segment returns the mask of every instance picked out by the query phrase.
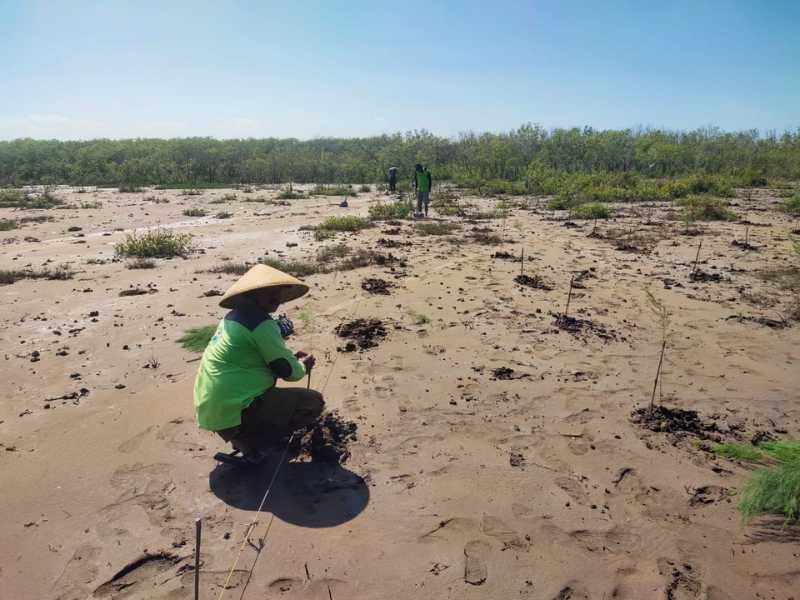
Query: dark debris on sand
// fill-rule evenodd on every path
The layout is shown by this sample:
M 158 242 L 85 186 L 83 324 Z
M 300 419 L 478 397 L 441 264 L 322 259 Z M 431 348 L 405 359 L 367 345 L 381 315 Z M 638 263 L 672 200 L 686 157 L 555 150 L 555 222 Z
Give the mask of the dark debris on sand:
M 386 295 L 390 294 L 390 288 L 394 286 L 385 280 L 378 278 L 367 278 L 362 281 L 361 285 L 362 289 L 372 294 L 379 294 Z
M 698 282 L 719 282 L 723 281 L 723 276 L 718 273 L 708 273 L 704 271 L 698 269 L 690 273 L 689 278 L 691 281 Z
M 351 340 L 343 347 L 336 348 L 341 352 L 352 352 L 358 350 L 363 351 L 373 347 L 377 346 L 380 341 L 385 338 L 387 333 L 385 327 L 381 321 L 377 319 L 357 319 L 341 324 L 335 328 L 335 332 L 338 336 Z
M 701 419 L 696 411 L 677 408 L 670 408 L 663 405 L 654 405 L 652 410 L 648 407 L 636 409 L 631 415 L 631 420 L 648 430 L 656 432 L 687 434 L 692 434 L 704 439 L 711 437 L 715 438 L 719 436 L 709 434 L 719 434 L 720 430 L 715 422 Z
M 335 462 L 342 464 L 346 462 L 350 455 L 348 448 L 349 442 L 357 440 L 357 426 L 355 422 L 346 420 L 335 411 L 323 415 L 314 423 L 295 433 L 290 451 L 292 455 L 302 462 Z
M 595 336 L 605 341 L 617 341 L 617 335 L 613 330 L 609 329 L 603 325 L 587 319 L 583 319 L 569 316 L 558 315 L 554 322 L 555 327 L 579 337 Z M 623 342 L 626 338 L 622 337 Z
M 535 289 L 538 289 L 546 291 L 552 290 L 552 287 L 546 283 L 540 276 L 530 276 L 522 274 L 514 277 L 514 283 Z

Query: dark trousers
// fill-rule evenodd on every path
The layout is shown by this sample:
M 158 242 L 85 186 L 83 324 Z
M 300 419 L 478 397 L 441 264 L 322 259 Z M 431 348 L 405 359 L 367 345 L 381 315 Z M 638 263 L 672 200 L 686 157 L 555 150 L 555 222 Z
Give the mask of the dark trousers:
M 396 191 L 396 180 L 390 179 L 388 183 L 389 183 L 389 191 L 393 192 Z
M 216 432 L 227 442 L 231 442 L 234 447 L 246 453 L 258 448 L 282 445 L 291 433 L 316 421 L 324 409 L 323 396 L 318 391 L 302 388 L 277 388 L 273 387 L 254 400 L 241 414 L 241 422 L 239 426 L 218 431 Z

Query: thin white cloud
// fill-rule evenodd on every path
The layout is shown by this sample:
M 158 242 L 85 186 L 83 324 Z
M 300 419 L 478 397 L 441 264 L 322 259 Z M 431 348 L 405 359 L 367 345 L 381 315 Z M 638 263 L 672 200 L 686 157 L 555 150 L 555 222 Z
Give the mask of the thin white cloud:
M 98 120 L 73 118 L 68 116 L 51 113 L 42 113 L 7 119 L 0 119 L 0 139 L 11 139 L 25 137 L 44 139 L 82 139 L 102 137 L 108 137 L 110 133 L 106 125 Z

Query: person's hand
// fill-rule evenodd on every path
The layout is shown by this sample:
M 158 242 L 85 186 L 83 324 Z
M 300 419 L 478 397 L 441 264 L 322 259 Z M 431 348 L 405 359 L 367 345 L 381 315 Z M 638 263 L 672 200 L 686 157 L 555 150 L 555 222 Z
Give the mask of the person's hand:
M 308 356 L 308 354 L 302 351 L 297 351 L 299 352 L 295 352 L 294 356 L 298 359 L 301 359 L 307 356 Z
M 316 364 L 316 360 L 314 356 L 313 355 L 309 355 L 304 358 L 303 359 L 303 363 L 306 370 L 307 371 L 311 371 L 315 365 Z

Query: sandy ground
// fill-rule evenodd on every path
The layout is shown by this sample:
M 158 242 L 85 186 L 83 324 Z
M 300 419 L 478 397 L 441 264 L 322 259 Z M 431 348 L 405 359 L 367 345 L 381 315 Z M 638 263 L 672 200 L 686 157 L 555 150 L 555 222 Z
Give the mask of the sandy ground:
M 411 244 L 390 250 L 408 263 L 308 277 L 313 293 L 286 307 L 299 329 L 290 346 L 319 357 L 311 385 L 324 392 L 328 406 L 360 426 L 346 464 L 292 462 L 284 466 L 226 587 L 222 587 L 276 464 L 247 472 L 217 465 L 211 456 L 225 444 L 193 423 L 192 392 L 197 358 L 174 341 L 188 328 L 216 322 L 223 314 L 210 290 L 223 291 L 236 277 L 201 272 L 224 261 L 254 261 L 263 255 L 308 256 L 321 244 L 298 228 L 334 214 L 363 214 L 379 194 L 361 194 L 342 210 L 336 197 L 297 200 L 289 207 L 240 202 L 209 204 L 226 190 L 205 191 L 200 197 L 167 192 L 58 191 L 70 203 L 100 201 L 102 208 L 0 212 L 0 218 L 44 213 L 55 220 L 2 233 L 0 269 L 68 265 L 78 272 L 71 281 L 25 280 L 2 287 L 0 443 L 1 498 L 0 595 L 3 599 L 192 598 L 194 518 L 204 518 L 201 598 L 338 598 L 724 599 L 800 597 L 800 530 L 769 517 L 743 526 L 734 495 L 746 479 L 748 468 L 710 454 L 707 439 L 644 430 L 629 415 L 650 400 L 661 336 L 643 292 L 648 285 L 673 313 L 660 394 L 668 406 L 694 409 L 720 429 L 712 437 L 747 440 L 757 430 L 781 437 L 800 437 L 799 325 L 776 329 L 738 316 L 776 318 L 790 310 L 792 295 L 754 276 L 757 271 L 791 261 L 787 232 L 794 227 L 764 190 L 735 210 L 751 221 L 750 240 L 760 250 L 747 252 L 730 244 L 745 235 L 742 223 L 707 223 L 703 237 L 682 235 L 682 224 L 666 219 L 669 208 L 620 207 L 620 217 L 598 225 L 599 237 L 590 237 L 591 222 L 570 227 L 546 210 L 513 208 L 507 218 L 466 224 L 451 236 L 418 236 L 409 221 L 393 236 L 386 225 L 335 240 L 384 252 L 379 238 Z M 125 230 L 159 225 L 191 232 L 199 250 L 187 259 L 160 260 L 155 270 L 132 270 L 112 255 Z M 339 353 L 335 326 L 355 318 L 381 318 L 387 338 L 365 352 Z M 572 273 L 588 271 L 572 294 L 570 313 L 604 327 L 573 334 L 555 326 L 555 314 L 563 310 Z M 540 276 L 552 290 L 526 288 L 513 282 L 521 262 L 490 257 L 501 250 L 517 256 L 525 248 L 525 274 Z M 234 213 L 231 219 L 183 217 L 182 211 L 193 204 Z M 688 276 L 701 238 L 700 270 L 722 275 L 720 282 L 691 282 Z M 389 295 L 370 295 L 360 287 L 365 277 L 380 277 L 394 284 Z M 481 245 L 469 237 L 472 228 L 489 226 L 506 243 Z M 607 237 L 622 233 L 641 251 L 620 250 Z M 151 294 L 120 297 L 130 286 L 155 289 Z M 171 201 L 160 205 L 144 199 L 151 194 Z M 471 199 L 485 209 L 495 200 Z

